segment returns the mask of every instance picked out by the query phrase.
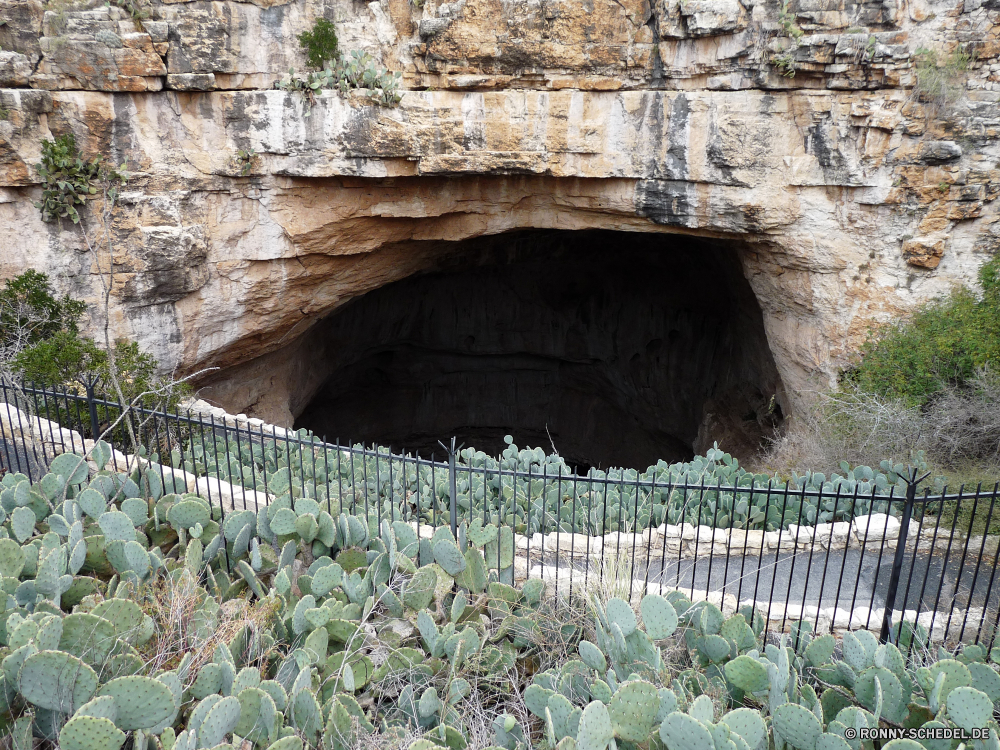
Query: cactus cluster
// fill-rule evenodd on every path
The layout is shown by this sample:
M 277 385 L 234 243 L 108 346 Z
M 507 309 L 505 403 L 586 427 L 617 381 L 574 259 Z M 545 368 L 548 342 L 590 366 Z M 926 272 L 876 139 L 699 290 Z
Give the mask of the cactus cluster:
M 107 469 L 111 448 L 99 442 L 88 461 L 69 453 L 59 456 L 38 483 L 14 473 L 0 479 L 0 730 L 16 748 L 27 748 L 34 738 L 74 750 L 118 750 L 130 741 L 137 750 L 306 750 L 349 750 L 373 741 L 414 750 L 464 750 L 477 726 L 470 718 L 487 707 L 496 750 L 786 750 L 874 750 L 846 732 L 871 725 L 993 728 L 974 750 L 1000 750 L 993 717 L 1000 699 L 999 651 L 970 646 L 925 665 L 909 662 L 901 650 L 861 630 L 837 640 L 796 622 L 779 643 L 765 643 L 761 614 L 749 607 L 727 616 L 710 602 L 693 602 L 680 592 L 645 595 L 636 608 L 621 598 L 585 600 L 591 622 L 567 621 L 551 626 L 555 602 L 540 579 L 514 585 L 513 531 L 481 508 L 456 529 L 438 525 L 428 536 L 409 520 L 423 504 L 405 481 L 372 472 L 388 499 L 381 516 L 359 503 L 332 503 L 316 489 L 334 484 L 295 482 L 291 463 L 262 452 L 254 458 L 283 492 L 258 510 L 226 510 L 178 487 L 152 456 L 128 473 Z M 165 591 L 184 593 L 183 626 L 167 657 L 156 650 L 166 623 L 152 617 L 152 602 Z M 252 606 L 259 615 L 227 629 L 232 613 Z M 527 716 L 507 701 L 515 692 L 522 697 Z M 667 645 L 685 661 L 667 663 Z M 570 653 L 572 658 L 551 662 L 552 652 Z M 926 636 L 911 626 L 911 642 Z
M 524 534 L 560 531 L 600 535 L 617 531 L 637 531 L 667 523 L 774 531 L 788 526 L 841 521 L 872 513 L 899 513 L 899 503 L 889 503 L 889 494 L 905 492 L 904 466 L 884 465 L 878 469 L 842 464 L 843 473 L 792 475 L 788 488 L 804 491 L 775 502 L 768 486 L 785 485 L 769 475 L 747 472 L 736 459 L 716 447 L 688 462 L 670 464 L 661 461 L 641 472 L 629 469 L 590 470 L 585 480 L 569 480 L 573 472 L 559 455 L 547 455 L 541 448 L 518 448 L 508 436 L 508 446 L 498 459 L 470 448 L 459 451 L 456 505 L 460 518 L 471 524 L 477 519 Z M 406 461 L 384 449 L 363 451 L 361 445 L 346 451 L 323 445 L 304 429 L 285 441 L 260 436 L 202 435 L 171 451 L 170 464 L 197 475 L 214 477 L 276 496 L 310 497 L 335 514 L 342 511 L 362 517 L 381 509 L 384 517 L 438 525 L 447 519 L 450 502 L 447 466 Z M 507 567 L 493 555 L 486 554 L 488 568 Z M 712 489 L 717 485 L 738 487 L 736 493 Z

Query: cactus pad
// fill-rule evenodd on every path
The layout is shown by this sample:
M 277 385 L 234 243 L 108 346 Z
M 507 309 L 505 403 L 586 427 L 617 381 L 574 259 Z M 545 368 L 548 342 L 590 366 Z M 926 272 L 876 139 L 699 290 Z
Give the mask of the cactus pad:
M 817 738 L 816 745 L 816 750 L 851 750 L 850 746 L 846 740 L 838 734 L 832 733 L 823 733 Z
M 668 750 L 714 750 L 715 746 L 711 731 L 701 722 L 686 714 L 675 712 L 668 715 L 661 724 L 659 732 L 661 741 L 665 744 Z
M 25 554 L 21 547 L 15 541 L 8 539 L 0 539 L 0 576 L 7 578 L 19 578 L 25 566 Z
M 105 619 L 90 613 L 73 613 L 62 619 L 63 629 L 59 644 L 59 649 L 82 659 L 93 666 L 101 665 L 107 660 L 116 642 L 116 632 L 112 623 Z
M 751 750 L 757 750 L 767 746 L 767 730 L 759 711 L 747 708 L 738 708 L 729 712 L 722 717 L 722 722 L 726 724 L 732 732 L 738 735 L 744 740 Z
M 555 695 L 554 691 L 543 687 L 537 684 L 531 684 L 524 692 L 523 699 L 526 706 L 531 713 L 537 717 L 544 719 L 544 712 L 552 695 Z
M 19 683 L 20 691 L 24 698 L 40 708 L 71 714 L 78 708 L 89 701 L 97 687 L 97 674 L 81 660 L 70 654 L 60 651 L 40 651 L 25 659 L 20 670 Z
M 710 697 L 703 694 L 695 699 L 691 704 L 688 710 L 689 715 L 707 725 L 711 724 L 714 720 L 714 706 Z
M 732 647 L 728 641 L 720 635 L 711 634 L 697 638 L 697 649 L 711 661 L 715 663 L 720 663 L 726 660 L 732 654 Z
M 100 602 L 90 613 L 103 618 L 112 624 L 119 636 L 125 637 L 131 642 L 137 639 L 143 627 L 145 617 L 139 606 L 131 600 L 114 598 Z
M 608 708 L 601 701 L 593 701 L 584 709 L 580 718 L 577 734 L 577 750 L 604 750 L 613 739 L 614 732 Z
M 94 519 L 99 518 L 107 509 L 107 498 L 97 489 L 89 488 L 82 491 L 75 499 L 85 514 Z
M 172 691 L 163 683 L 153 678 L 138 676 L 126 676 L 112 680 L 102 687 L 99 694 L 112 696 L 119 711 L 115 724 L 125 731 L 149 729 L 159 724 L 171 715 L 176 708 Z
M 589 668 L 601 673 L 605 672 L 607 668 L 606 658 L 599 648 L 594 644 L 585 640 L 581 640 L 579 646 L 580 657 Z
M 201 722 L 197 730 L 198 748 L 212 748 L 224 742 L 226 736 L 232 732 L 240 718 L 241 709 L 239 699 L 230 696 L 217 701 Z
M 33 511 L 28 507 L 18 507 L 11 512 L 10 519 L 11 529 L 16 539 L 23 544 L 32 534 L 37 520 Z
M 290 735 L 280 739 L 268 746 L 267 750 L 303 750 L 303 743 L 302 739 L 294 735 Z
M 311 592 L 316 596 L 325 596 L 330 593 L 333 589 L 341 585 L 343 580 L 343 568 L 334 562 L 318 569 L 313 577 L 311 588 Z
M 898 678 L 889 670 L 879 667 L 873 667 L 866 670 L 857 678 L 854 688 L 855 695 L 859 703 L 874 712 L 877 703 L 876 688 L 876 679 L 882 695 L 881 710 L 881 718 L 885 718 L 894 723 L 902 723 L 908 712 L 907 706 L 910 696 L 909 691 L 904 689 Z
M 184 500 L 171 506 L 167 514 L 167 521 L 176 528 L 189 529 L 199 524 L 204 527 L 211 519 L 210 509 L 202 502 L 195 500 Z
M 658 640 L 666 638 L 673 634 L 677 628 L 678 620 L 676 612 L 671 604 L 661 596 L 654 594 L 649 594 L 643 598 L 640 604 L 640 610 L 647 635 L 654 640 Z
M 130 518 L 125 514 L 118 511 L 111 510 L 102 514 L 98 520 L 98 523 L 107 542 L 118 540 L 125 542 L 135 541 L 135 528 Z
M 451 576 L 456 576 L 460 573 L 465 570 L 467 564 L 466 559 L 455 543 L 448 539 L 444 538 L 440 538 L 433 546 L 435 561 Z
M 774 726 L 783 738 L 794 747 L 800 750 L 815 750 L 817 738 L 824 732 L 820 721 L 813 712 L 798 704 L 786 703 L 776 708 L 773 716 Z
M 972 677 L 973 683 L 980 690 L 987 694 L 994 703 L 1000 701 L 1000 675 L 986 664 L 973 662 L 966 665 Z
M 610 624 L 617 624 L 621 631 L 622 637 L 627 637 L 636 631 L 637 623 L 636 618 L 632 609 L 626 601 L 616 597 L 612 597 L 608 602 L 606 608 L 606 615 Z
M 752 693 L 768 690 L 769 684 L 769 675 L 766 667 L 758 660 L 746 655 L 742 655 L 726 663 L 724 669 L 726 677 L 733 685 L 742 690 Z
M 992 719 L 994 705 L 987 694 L 972 687 L 961 686 L 953 689 L 947 697 L 947 710 L 948 716 L 953 722 L 967 731 L 978 728 L 987 726 L 987 722 Z
M 87 480 L 89 473 L 89 467 L 85 459 L 78 455 L 71 453 L 63 453 L 55 458 L 49 466 L 49 473 L 56 475 L 61 475 L 67 483 L 73 485 L 82 483 Z
M 125 733 L 118 729 L 112 721 L 106 718 L 80 715 L 72 717 L 62 729 L 59 735 L 59 746 L 64 750 L 118 750 L 124 742 L 126 737 Z
M 75 715 L 80 716 L 90 716 L 109 719 L 113 722 L 117 716 L 117 708 L 113 698 L 109 696 L 101 696 L 90 701 L 82 706 L 77 710 Z
M 943 659 L 932 665 L 929 670 L 932 685 L 940 674 L 945 674 L 941 687 L 939 699 L 942 704 L 946 703 L 949 694 L 954 688 L 972 686 L 972 676 L 967 667 L 959 661 L 952 659 Z
M 835 639 L 831 634 L 826 634 L 813 639 L 805 649 L 805 656 L 811 665 L 815 667 L 828 662 L 831 658 L 834 652 L 835 646 Z
M 526 604 L 530 606 L 534 606 L 540 603 L 545 592 L 546 586 L 545 581 L 540 579 L 533 579 L 525 581 L 522 585 L 521 592 Z
M 416 610 L 422 610 L 429 606 L 433 598 L 435 589 L 437 585 L 437 573 L 429 566 L 424 566 L 417 569 L 412 578 L 408 581 L 402 598 L 404 606 Z
M 614 694 L 608 708 L 615 734 L 622 739 L 641 743 L 648 737 L 660 706 L 660 700 L 656 687 L 648 682 L 636 681 L 624 683 Z
M 276 707 L 269 694 L 259 688 L 246 688 L 237 696 L 241 707 L 240 719 L 235 728 L 234 733 L 255 742 L 260 741 L 270 736 L 277 713 Z

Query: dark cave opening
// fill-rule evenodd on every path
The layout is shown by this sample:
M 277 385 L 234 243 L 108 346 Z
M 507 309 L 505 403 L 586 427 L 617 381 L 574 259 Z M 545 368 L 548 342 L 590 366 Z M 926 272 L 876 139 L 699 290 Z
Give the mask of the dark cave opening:
M 742 272 L 737 250 L 730 244 L 675 235 L 616 232 L 538 230 L 463 241 L 435 269 L 373 290 L 336 310 L 310 330 L 309 369 L 322 372 L 321 385 L 294 422 L 326 438 L 387 445 L 428 456 L 451 438 L 494 455 L 502 451 L 506 433 L 520 446 L 553 447 L 578 468 L 621 466 L 643 468 L 659 460 L 686 460 L 716 442 L 739 456 L 758 450 L 762 440 L 780 421 L 781 384 L 766 338 L 760 307 Z

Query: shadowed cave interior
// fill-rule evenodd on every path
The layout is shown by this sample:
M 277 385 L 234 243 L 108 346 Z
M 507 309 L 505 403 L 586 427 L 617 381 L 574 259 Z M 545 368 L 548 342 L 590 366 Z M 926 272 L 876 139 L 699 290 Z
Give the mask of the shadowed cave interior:
M 765 336 L 760 308 L 742 272 L 737 250 L 731 245 L 677 235 L 548 230 L 526 231 L 461 242 L 435 269 L 371 291 L 331 313 L 309 332 L 311 368 L 323 371 L 322 383 L 293 425 L 333 439 L 389 445 L 429 456 L 454 434 L 459 442 L 496 455 L 504 449 L 503 436 L 510 433 L 519 446 L 553 446 L 577 468 L 620 466 L 643 468 L 659 460 L 683 460 L 719 441 L 721 447 L 743 457 L 759 449 L 761 442 L 781 421 L 782 386 Z

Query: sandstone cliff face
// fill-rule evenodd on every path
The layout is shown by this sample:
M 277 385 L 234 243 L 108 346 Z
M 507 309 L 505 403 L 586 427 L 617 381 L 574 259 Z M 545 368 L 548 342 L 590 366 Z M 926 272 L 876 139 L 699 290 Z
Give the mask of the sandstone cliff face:
M 135 173 L 116 220 L 114 328 L 139 340 L 179 374 L 214 366 L 230 369 L 214 377 L 222 405 L 289 424 L 293 415 L 283 373 L 289 351 L 317 321 L 358 295 L 441 264 L 440 243 L 523 229 L 599 229 L 696 235 L 731 242 L 757 299 L 789 412 L 799 394 L 826 384 L 874 322 L 891 320 L 958 283 L 971 283 L 980 264 L 1000 247 L 997 213 L 1000 108 L 1000 7 L 992 0 L 787 0 L 427 0 L 419 7 L 408 0 L 123 0 L 148 14 L 138 23 L 122 8 L 68 0 L 0 0 L 0 279 L 31 267 L 48 269 L 68 292 L 97 299 L 96 268 L 75 227 L 44 224 L 30 202 L 38 199 L 40 140 L 73 131 L 84 153 L 103 152 Z M 273 89 L 273 82 L 304 62 L 295 37 L 321 15 L 335 21 L 343 50 L 364 49 L 404 77 L 405 96 L 396 108 L 376 107 L 361 95 L 323 92 L 309 109 L 301 94 Z M 935 49 L 941 62 L 961 48 L 975 53 L 969 67 L 934 68 L 937 91 L 928 90 L 929 68 L 921 48 Z M 249 175 L 241 175 L 236 151 L 251 148 L 259 155 Z

